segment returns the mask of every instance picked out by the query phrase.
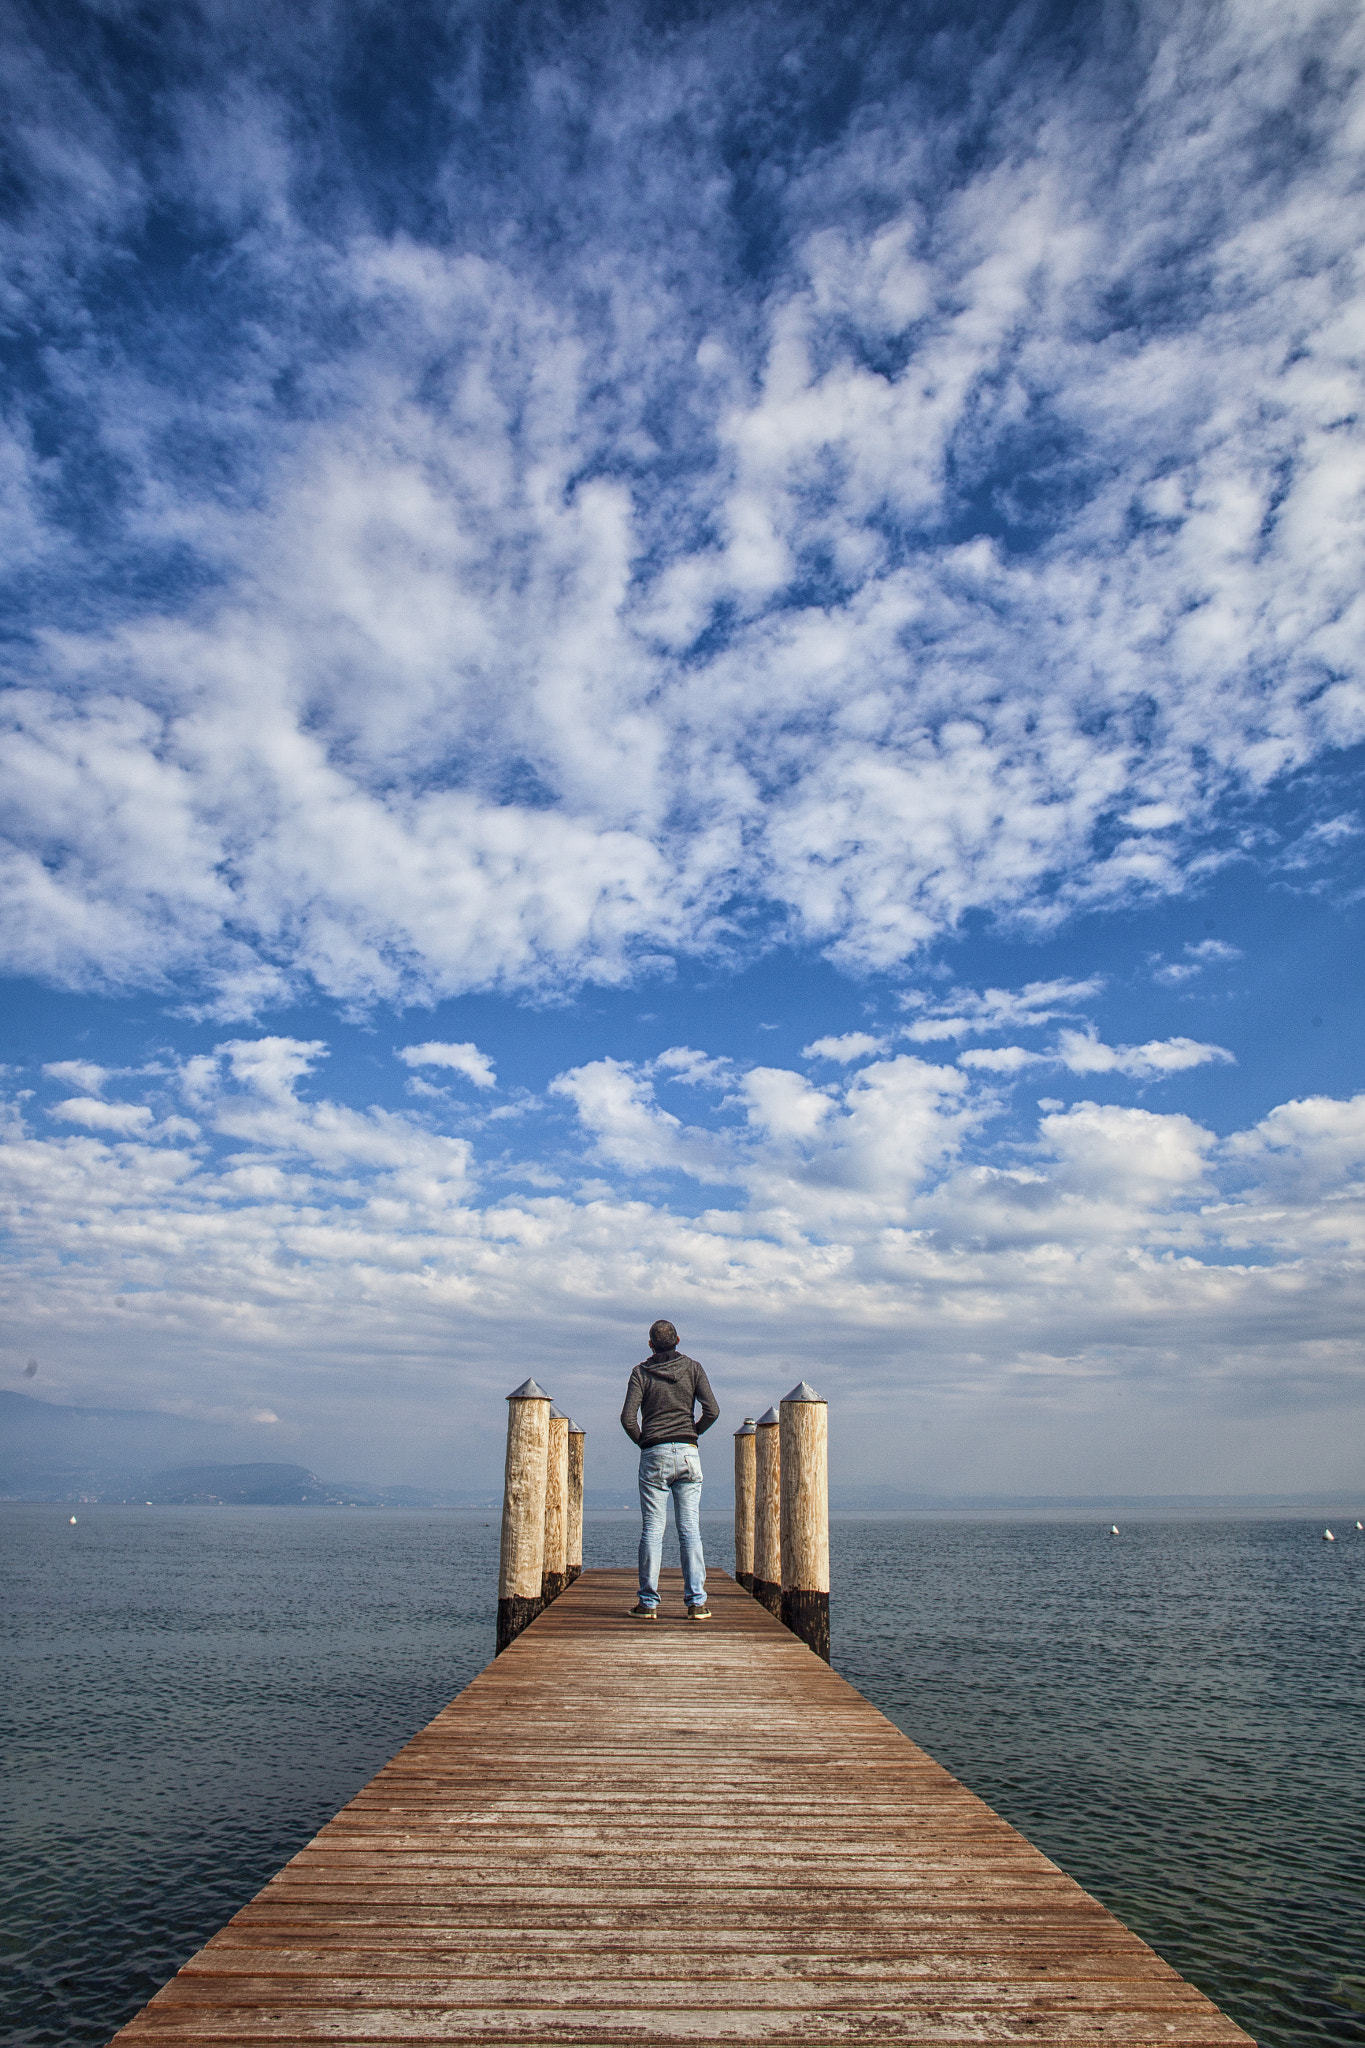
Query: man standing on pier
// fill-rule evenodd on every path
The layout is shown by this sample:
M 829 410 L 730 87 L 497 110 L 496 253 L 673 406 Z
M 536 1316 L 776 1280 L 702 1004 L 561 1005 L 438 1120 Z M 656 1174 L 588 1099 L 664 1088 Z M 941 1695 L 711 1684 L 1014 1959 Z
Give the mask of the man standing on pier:
M 639 1485 L 642 1514 L 642 1534 L 639 1547 L 639 1600 L 630 1615 L 637 1620 L 656 1620 L 659 1603 L 658 1583 L 668 1496 L 672 1494 L 684 1580 L 684 1596 L 690 1621 L 709 1621 L 699 1516 L 702 1476 L 698 1437 L 718 1419 L 720 1411 L 701 1364 L 678 1351 L 678 1334 L 671 1322 L 659 1320 L 649 1330 L 651 1356 L 632 1371 L 620 1421 L 627 1433 L 640 1448 Z

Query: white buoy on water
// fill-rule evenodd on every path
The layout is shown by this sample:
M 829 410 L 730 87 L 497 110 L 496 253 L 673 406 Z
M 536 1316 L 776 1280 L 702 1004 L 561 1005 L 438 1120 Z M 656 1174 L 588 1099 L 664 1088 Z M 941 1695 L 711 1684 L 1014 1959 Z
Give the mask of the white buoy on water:
M 1336 1542 L 1336 1537 L 1329 1527 L 1324 1529 L 1323 1538 L 1324 1542 Z
M 1109 1533 L 1113 1536 L 1118 1536 L 1120 1532 L 1118 1525 L 1111 1525 Z
M 74 1526 L 77 1522 L 77 1518 L 73 1515 L 69 1519 L 70 1525 Z

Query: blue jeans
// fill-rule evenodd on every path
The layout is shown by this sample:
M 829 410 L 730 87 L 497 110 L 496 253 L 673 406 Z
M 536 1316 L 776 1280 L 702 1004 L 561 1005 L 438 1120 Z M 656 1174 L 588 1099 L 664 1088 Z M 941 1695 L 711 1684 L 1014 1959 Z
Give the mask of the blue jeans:
M 702 1471 L 698 1447 L 686 1442 L 670 1442 L 642 1450 L 639 1469 L 639 1486 L 642 1514 L 642 1533 L 639 1548 L 639 1600 L 643 1606 L 656 1609 L 659 1604 L 658 1586 L 668 1495 L 672 1494 L 684 1579 L 684 1598 L 688 1607 L 705 1605 L 705 1571 L 699 1519 Z

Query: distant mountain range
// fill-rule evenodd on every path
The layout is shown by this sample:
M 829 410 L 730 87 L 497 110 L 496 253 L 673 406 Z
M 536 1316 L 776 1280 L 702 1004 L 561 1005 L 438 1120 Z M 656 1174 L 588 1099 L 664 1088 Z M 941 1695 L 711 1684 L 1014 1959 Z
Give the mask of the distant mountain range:
M 302 1465 L 258 1462 L 239 1464 L 201 1464 L 150 1475 L 142 1498 L 151 1505 L 292 1505 L 315 1506 L 431 1506 L 465 1504 L 451 1495 L 443 1496 L 432 1490 L 400 1486 L 387 1488 L 369 1487 L 357 1482 L 326 1482 Z
M 501 1507 L 501 1484 L 479 1490 L 430 1488 L 322 1478 L 304 1465 L 261 1460 L 253 1455 L 260 1433 L 151 1411 L 86 1408 L 48 1402 L 14 1392 L 0 1390 L 0 1500 L 38 1502 L 146 1502 L 155 1504 L 446 1507 L 497 1515 Z M 1232 1513 L 1328 1507 L 1341 1512 L 1348 1503 L 1346 1492 L 1266 1495 L 1146 1495 L 1056 1496 L 946 1495 L 882 1486 L 833 1486 L 829 1498 L 833 1513 L 1010 1514 Z M 620 1488 L 587 1488 L 584 1505 L 593 1512 L 638 1510 L 633 1483 L 629 1478 Z M 706 1487 L 705 1506 L 714 1515 L 732 1511 L 729 1471 L 720 1466 Z
M 230 1463 L 256 1456 L 261 1433 L 169 1415 L 165 1412 L 70 1406 L 0 1390 L 0 1499 L 69 1500 L 131 1497 L 151 1472 L 209 1462 Z
M 486 1496 L 404 1486 L 383 1487 L 359 1481 L 326 1481 L 304 1466 L 243 1456 L 251 1440 L 247 1431 L 178 1417 L 161 1412 L 76 1407 L 44 1401 L 6 1390 L 0 1392 L 0 1500 L 95 1502 L 151 1501 L 156 1504 L 241 1504 L 405 1506 L 478 1506 Z

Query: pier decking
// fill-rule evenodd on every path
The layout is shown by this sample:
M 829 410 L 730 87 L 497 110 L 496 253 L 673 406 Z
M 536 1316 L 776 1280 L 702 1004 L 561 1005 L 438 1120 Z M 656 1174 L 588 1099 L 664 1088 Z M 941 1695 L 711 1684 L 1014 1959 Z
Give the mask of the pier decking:
M 263 2043 L 695 2044 L 1013 2043 L 1231 2048 L 1249 2038 L 723 1575 L 711 1575 L 712 1623 L 686 1622 L 677 1574 L 665 1575 L 663 1621 L 632 1623 L 633 1573 L 587 1572 L 430 1724 L 115 2037 L 121 2048 Z

